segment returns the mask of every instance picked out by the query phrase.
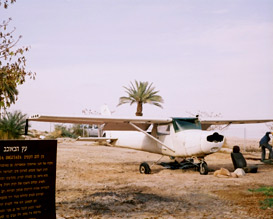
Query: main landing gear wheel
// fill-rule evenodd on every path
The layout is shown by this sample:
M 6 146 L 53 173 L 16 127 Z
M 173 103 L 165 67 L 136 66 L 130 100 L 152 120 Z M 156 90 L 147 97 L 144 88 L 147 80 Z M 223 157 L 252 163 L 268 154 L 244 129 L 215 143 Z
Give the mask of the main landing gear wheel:
M 148 164 L 149 163 L 144 162 L 140 164 L 139 170 L 141 174 L 150 174 L 151 172 L 151 170 Z
M 207 175 L 208 174 L 208 170 L 209 170 L 206 162 L 201 162 L 199 167 L 199 171 L 201 175 Z

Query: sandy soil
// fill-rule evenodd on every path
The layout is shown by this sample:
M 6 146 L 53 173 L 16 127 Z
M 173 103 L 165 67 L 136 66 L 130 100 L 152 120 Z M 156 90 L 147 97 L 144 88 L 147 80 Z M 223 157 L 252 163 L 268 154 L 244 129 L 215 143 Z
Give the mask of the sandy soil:
M 260 165 L 257 173 L 238 178 L 218 178 L 213 176 L 213 170 L 217 170 L 223 167 L 233 172 L 233 167 L 230 154 L 222 152 L 207 156 L 206 160 L 211 170 L 208 175 L 202 175 L 193 170 L 170 170 L 154 164 L 151 175 L 140 174 L 138 169 L 141 162 L 146 161 L 152 163 L 160 158 L 160 155 L 125 149 L 101 146 L 95 146 L 89 143 L 81 142 L 64 143 L 58 143 L 56 194 L 56 210 L 58 219 L 79 218 L 273 218 L 273 208 L 262 210 L 259 201 L 267 198 L 259 193 L 254 193 L 247 190 L 267 186 L 273 186 L 273 165 L 264 164 L 257 160 L 247 160 L 249 165 L 254 164 Z M 261 157 L 259 152 L 246 152 L 244 157 Z M 161 161 L 170 161 L 167 157 Z

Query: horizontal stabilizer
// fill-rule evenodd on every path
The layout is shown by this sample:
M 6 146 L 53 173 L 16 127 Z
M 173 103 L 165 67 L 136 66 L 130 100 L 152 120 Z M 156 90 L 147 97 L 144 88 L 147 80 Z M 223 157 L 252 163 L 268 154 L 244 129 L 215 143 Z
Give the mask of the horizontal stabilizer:
M 103 142 L 107 143 L 111 143 L 118 140 L 118 138 L 114 138 L 100 137 L 79 137 L 75 140 L 80 141 L 89 141 L 102 143 Z

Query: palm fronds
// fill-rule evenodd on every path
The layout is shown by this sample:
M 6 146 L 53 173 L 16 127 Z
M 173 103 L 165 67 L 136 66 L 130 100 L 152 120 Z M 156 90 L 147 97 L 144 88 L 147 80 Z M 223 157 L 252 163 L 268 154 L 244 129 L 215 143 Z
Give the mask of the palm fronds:
M 137 107 L 140 109 L 141 108 L 141 112 L 137 112 L 142 114 L 142 106 L 144 104 L 148 103 L 162 108 L 163 98 L 159 95 L 158 94 L 159 91 L 155 90 L 155 88 L 153 85 L 153 83 L 149 84 L 149 82 L 139 82 L 135 80 L 135 83 L 130 82 L 129 88 L 124 86 L 125 91 L 127 94 L 127 96 L 124 96 L 120 97 L 118 106 L 119 106 L 123 104 L 128 103 L 131 105 L 135 103 L 136 103 L 141 106 L 141 107 Z
M 0 139 L 19 139 L 24 133 L 26 118 L 26 114 L 22 114 L 20 111 L 16 111 L 12 113 L 8 113 L 1 119 L 0 120 Z

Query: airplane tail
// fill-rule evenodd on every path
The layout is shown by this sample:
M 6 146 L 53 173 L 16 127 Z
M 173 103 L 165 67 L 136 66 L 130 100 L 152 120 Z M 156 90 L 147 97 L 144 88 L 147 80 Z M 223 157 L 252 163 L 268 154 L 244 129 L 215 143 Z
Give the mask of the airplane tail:
M 100 109 L 101 113 L 101 115 L 107 116 L 111 116 L 111 112 L 108 106 L 106 105 L 102 105 Z

